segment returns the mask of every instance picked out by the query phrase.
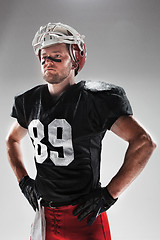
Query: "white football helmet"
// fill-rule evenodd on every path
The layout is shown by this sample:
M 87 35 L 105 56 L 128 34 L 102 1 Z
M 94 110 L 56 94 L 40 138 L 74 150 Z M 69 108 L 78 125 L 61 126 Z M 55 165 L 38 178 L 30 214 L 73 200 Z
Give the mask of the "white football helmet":
M 80 35 L 76 30 L 69 26 L 61 23 L 48 23 L 47 25 L 43 26 L 40 27 L 40 28 L 35 35 L 34 40 L 33 38 L 32 45 L 35 53 L 40 59 L 40 55 L 41 49 L 48 47 L 54 44 L 61 43 L 65 43 L 70 45 L 69 49 L 72 60 L 76 62 L 77 64 L 76 74 L 82 69 L 85 63 L 87 53 L 84 41 L 85 36 L 84 35 Z

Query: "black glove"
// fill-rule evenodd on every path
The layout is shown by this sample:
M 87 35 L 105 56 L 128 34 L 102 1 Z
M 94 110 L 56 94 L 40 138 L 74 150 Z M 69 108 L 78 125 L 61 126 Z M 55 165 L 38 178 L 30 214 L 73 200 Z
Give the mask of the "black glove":
M 78 200 L 79 201 L 75 201 L 72 205 L 74 205 L 79 204 L 77 208 L 73 211 L 73 215 L 76 216 L 78 215 L 78 220 L 80 221 L 92 213 L 91 217 L 88 220 L 88 225 L 91 225 L 95 220 L 98 215 L 103 212 L 107 210 L 116 202 L 118 198 L 114 199 L 108 191 L 106 187 L 102 187 L 104 188 L 99 188 L 94 190 L 94 191 Z
M 25 176 L 20 180 L 19 185 L 22 191 L 22 192 L 29 202 L 32 207 L 33 207 L 33 208 L 35 212 L 37 208 L 39 211 L 38 202 L 37 200 L 40 198 L 37 193 L 35 189 L 35 180 L 31 179 L 29 176 Z

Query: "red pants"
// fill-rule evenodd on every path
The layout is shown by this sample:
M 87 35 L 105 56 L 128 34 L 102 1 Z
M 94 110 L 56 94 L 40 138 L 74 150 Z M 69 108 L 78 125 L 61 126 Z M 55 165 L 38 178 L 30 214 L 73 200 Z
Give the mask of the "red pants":
M 45 207 L 46 229 L 46 239 L 44 240 L 111 240 L 109 225 L 107 216 L 106 212 L 104 212 L 98 216 L 94 223 L 90 226 L 87 225 L 87 219 L 83 219 L 82 221 L 78 221 L 77 217 L 73 216 L 72 212 L 77 207 L 75 206 L 70 205 L 68 206 L 58 207 L 54 209 L 47 207 Z

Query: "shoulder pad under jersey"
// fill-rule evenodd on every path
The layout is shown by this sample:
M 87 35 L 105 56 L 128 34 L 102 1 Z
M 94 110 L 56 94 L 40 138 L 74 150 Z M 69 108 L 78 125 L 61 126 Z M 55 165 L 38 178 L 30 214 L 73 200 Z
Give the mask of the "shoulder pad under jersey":
M 110 91 L 115 93 L 119 93 L 123 94 L 124 92 L 123 88 L 120 87 L 113 84 L 111 84 L 104 82 L 98 81 L 94 81 L 88 80 L 90 81 L 85 81 L 84 89 L 94 92 L 105 91 Z

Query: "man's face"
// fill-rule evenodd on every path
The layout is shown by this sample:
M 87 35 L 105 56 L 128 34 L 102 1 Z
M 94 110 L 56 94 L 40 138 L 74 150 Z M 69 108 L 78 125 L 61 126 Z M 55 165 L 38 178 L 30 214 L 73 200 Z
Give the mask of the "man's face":
M 41 50 L 41 69 L 43 76 L 44 80 L 51 84 L 56 84 L 60 83 L 66 79 L 67 78 L 69 79 L 71 75 L 71 73 L 74 69 L 72 61 L 67 48 L 66 44 L 62 43 L 63 44 L 56 44 L 49 47 L 45 48 Z M 51 59 L 52 58 L 60 61 L 58 62 L 52 61 Z M 48 57 L 52 57 L 49 59 L 46 57 Z

